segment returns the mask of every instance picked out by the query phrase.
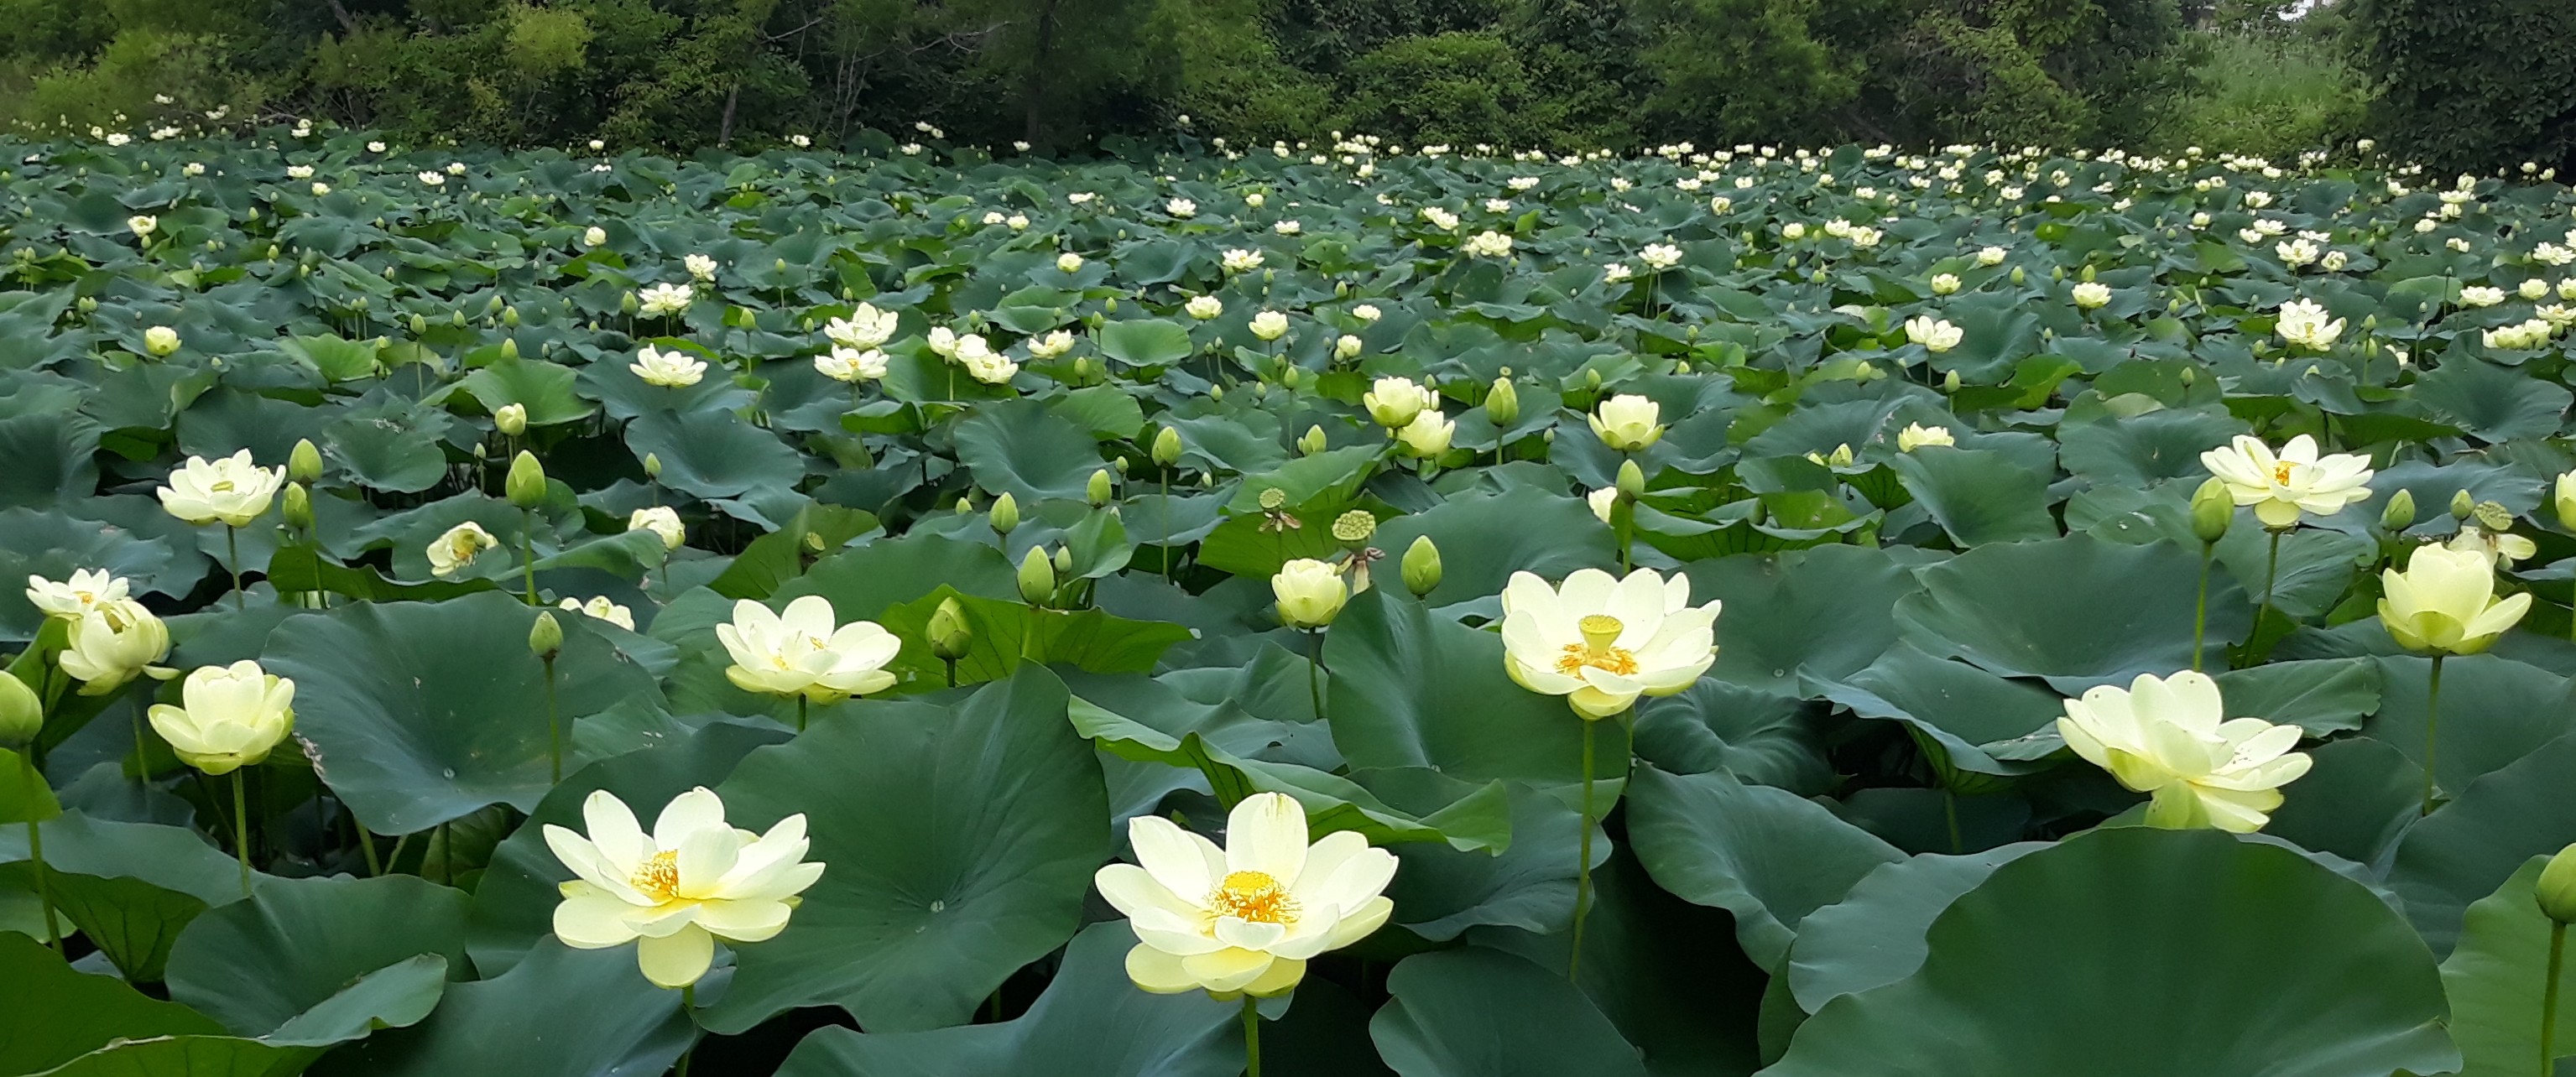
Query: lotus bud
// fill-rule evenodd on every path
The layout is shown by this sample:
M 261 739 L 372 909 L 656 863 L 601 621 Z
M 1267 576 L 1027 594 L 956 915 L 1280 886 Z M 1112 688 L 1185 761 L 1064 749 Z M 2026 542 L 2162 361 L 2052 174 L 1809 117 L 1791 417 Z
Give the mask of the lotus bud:
M 1068 546 L 1058 545 L 1053 557 L 1053 564 L 1055 572 L 1060 576 L 1069 575 L 1073 567 L 1073 559 Z
M 541 659 L 551 661 L 560 652 L 564 638 L 562 627 L 550 611 L 540 611 L 529 633 L 528 642 L 531 652 Z
M 1603 386 L 1603 378 L 1598 368 L 1590 368 L 1585 371 L 1585 382 L 1587 389 L 1597 391 Z
M 504 306 L 501 315 L 502 322 L 505 327 L 515 329 L 521 324 L 520 316 L 515 306 Z
M 519 357 L 519 349 L 513 337 L 505 337 L 500 346 L 502 356 L 509 359 L 515 359 Z
M 1639 465 L 1631 458 L 1622 461 L 1615 480 L 1616 488 L 1625 496 L 1632 499 L 1642 494 L 1645 488 L 1645 478 Z
M 933 654 L 944 661 L 954 661 L 964 656 L 971 645 L 973 637 L 962 606 L 954 596 L 943 600 L 933 613 L 926 627 L 925 634 Z
M 483 316 L 489 317 L 499 312 L 504 305 L 503 301 L 497 293 L 487 297 L 484 307 Z
M 1301 383 L 1303 374 L 1302 369 L 1293 365 L 1285 364 L 1283 359 L 1283 367 L 1280 377 L 1281 384 L 1287 388 L 1294 389 Z
M 2571 845 L 2555 853 L 2546 864 L 2534 885 L 2534 897 L 2542 912 L 2558 924 L 2576 923 L 2576 845 Z M 22 683 L 19 690 L 25 691 Z
M 988 522 L 997 534 L 1007 535 L 1018 527 L 1021 521 L 1021 514 L 1014 495 L 1005 491 L 995 501 L 988 515 Z
M 1151 445 L 1151 458 L 1159 467 L 1170 468 L 1177 464 L 1182 455 L 1183 445 L 1178 431 L 1174 427 L 1165 426 L 1157 434 Z
M 648 478 L 657 480 L 662 472 L 662 466 L 657 453 L 648 452 L 643 462 L 643 469 Z
M 2449 510 L 2455 520 L 2466 521 L 2473 514 L 2475 507 L 2474 500 L 2467 490 L 2463 489 L 2456 492 L 2450 503 Z
M 1017 577 L 1018 588 L 1023 599 L 1031 605 L 1044 606 L 1050 601 L 1056 591 L 1056 576 L 1053 565 L 1043 548 L 1033 546 L 1026 553 L 1019 567 Z
M 2015 285 L 2023 285 L 2026 281 L 2026 273 L 2024 268 L 2020 266 L 2014 266 L 2009 275 L 2010 282 Z
M 1086 487 L 1086 498 L 1091 506 L 1096 508 L 1108 504 L 1112 495 L 1112 480 L 1108 469 L 1096 469 L 1089 478 Z
M 0 671 L 0 747 L 15 751 L 22 750 L 35 741 L 42 729 L 44 718 L 42 702 L 33 690 L 15 675 Z
M 494 413 L 495 426 L 505 436 L 516 437 L 525 433 L 528 420 L 527 410 L 523 404 L 512 403 L 501 406 Z
M 1496 377 L 1484 401 L 1484 406 L 1491 421 L 1498 427 L 1507 427 L 1516 421 L 1520 413 L 1516 389 L 1509 376 Z
M 1440 585 L 1442 577 L 1442 561 L 1436 546 L 1427 534 L 1417 537 L 1407 549 L 1401 561 L 1401 576 L 1408 590 L 1417 598 L 1425 597 Z
M 522 449 L 513 460 L 505 482 L 505 492 L 510 503 L 523 509 L 532 509 L 544 503 L 547 490 L 546 476 L 541 465 L 532 453 Z
M 322 473 L 322 460 L 317 447 L 310 439 L 300 439 L 290 453 L 288 463 L 288 477 L 295 481 L 309 483 L 317 481 Z
M 2233 518 L 2234 504 L 2224 481 L 2213 476 L 2199 487 L 2191 499 L 2191 521 L 2194 534 L 2205 544 L 2214 544 L 2224 537 Z
M 1301 454 L 1310 456 L 1323 452 L 1327 446 L 1327 440 L 1324 432 L 1319 425 L 1311 425 L 1308 431 L 1298 439 L 1297 446 Z
M 2381 522 L 2383 529 L 2392 533 L 2399 532 L 2411 526 L 2416 517 L 2416 506 L 2411 490 L 2401 489 L 2389 499 L 2383 510 Z
M 961 496 L 955 504 L 954 511 L 960 515 L 972 513 L 974 509 L 971 497 Z
M 1955 394 L 1962 388 L 1963 382 L 1960 373 L 1956 370 L 1945 372 L 1942 382 L 1942 392 Z
M 424 315 L 416 313 L 409 318 L 410 330 L 415 337 L 426 334 L 429 329 L 429 323 Z
M 1334 538 L 1347 549 L 1355 551 L 1365 548 L 1377 525 L 1374 515 L 1365 510 L 1353 509 L 1340 515 L 1333 524 L 1331 530 Z
M 620 306 L 621 312 L 630 316 L 635 315 L 640 309 L 640 303 L 635 293 L 629 292 L 622 298 Z
M 289 482 L 283 489 L 281 495 L 281 512 L 283 521 L 291 528 L 309 532 L 314 526 L 314 517 L 309 493 L 303 483 Z

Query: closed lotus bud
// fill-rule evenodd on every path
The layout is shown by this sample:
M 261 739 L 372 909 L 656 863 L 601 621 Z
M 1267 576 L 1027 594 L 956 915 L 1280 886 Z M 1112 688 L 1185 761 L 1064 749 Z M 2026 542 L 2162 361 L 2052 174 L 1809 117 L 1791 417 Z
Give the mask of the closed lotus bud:
M 1107 469 L 1096 469 L 1089 478 L 1086 487 L 1086 498 L 1093 507 L 1099 507 L 1107 504 L 1110 500 L 1113 492 L 1111 475 Z
M 314 517 L 309 493 L 303 483 L 289 482 L 281 491 L 281 511 L 283 520 L 289 527 L 309 532 L 314 526 Z
M 2191 501 L 2191 522 L 2194 533 L 2204 544 L 2215 543 L 2224 537 L 2232 521 L 2234 506 L 2225 482 L 2213 476 L 2199 487 Z
M 1615 483 L 1617 489 L 1623 494 L 1632 499 L 1641 495 L 1645 488 L 1645 478 L 1639 465 L 1632 459 L 1623 460 L 1617 473 Z
M 1043 548 L 1033 546 L 1026 553 L 1018 569 L 1017 582 L 1021 596 L 1029 604 L 1043 606 L 1050 601 L 1056 590 L 1056 574 L 1052 563 Z
M 643 469 L 649 479 L 657 479 L 662 471 L 662 466 L 657 454 L 648 452 L 643 462 Z
M 510 503 L 523 509 L 532 509 L 544 503 L 547 487 L 544 470 L 533 454 L 523 450 L 514 458 L 505 482 L 505 492 Z
M 300 439 L 291 451 L 288 462 L 288 476 L 291 480 L 307 483 L 317 481 L 322 473 L 322 460 L 317 447 L 308 439 Z
M 2391 533 L 2402 531 L 2411 526 L 2416 517 L 2416 506 L 2411 490 L 2401 489 L 2389 499 L 2384 508 L 2381 523 L 2383 528 Z
M 1963 382 L 1961 376 L 1957 370 L 1945 372 L 1942 382 L 1942 391 L 1955 394 L 1961 389 Z M 2183 372 L 2189 374 L 2188 370 Z
M 500 346 L 500 351 L 505 358 L 515 359 L 519 357 L 519 350 L 514 338 L 505 337 Z
M 1427 534 L 1416 538 L 1408 547 L 1401 561 L 1401 576 L 1408 590 L 1417 598 L 1425 597 L 1440 585 L 1442 577 L 1442 561 L 1437 548 Z
M 1585 370 L 1585 382 L 1588 389 L 1597 390 L 1603 386 L 1603 378 L 1597 367 Z
M 640 305 L 637 297 L 633 292 L 628 292 L 621 301 L 621 312 L 631 316 L 635 314 L 640 310 Z
M 1183 452 L 1183 443 L 1176 428 L 1165 426 L 1158 432 L 1151 446 L 1151 458 L 1159 466 L 1168 468 L 1177 464 Z
M 954 661 L 964 656 L 970 647 L 973 637 L 962 606 L 954 596 L 942 601 L 929 620 L 925 632 L 928 643 L 934 655 L 945 661 Z
M 426 333 L 430 327 L 425 315 L 414 313 L 409 320 L 409 324 L 412 334 L 417 337 Z
M 527 410 L 524 405 L 517 403 L 506 404 L 495 410 L 494 417 L 496 428 L 504 435 L 514 437 L 524 434 L 528 419 Z
M 500 297 L 497 293 L 488 297 L 484 309 L 484 316 L 488 317 L 499 312 L 504 304 Z
M 1312 425 L 1306 433 L 1299 438 L 1297 445 L 1301 454 L 1311 456 L 1324 451 L 1327 446 L 1327 440 L 1324 432 L 1319 425 Z
M 1516 421 L 1520 413 L 1519 403 L 1514 385 L 1507 375 L 1496 378 L 1484 401 L 1484 406 L 1491 421 L 1498 427 L 1508 427 Z
M 1018 527 L 1021 521 L 1020 511 L 1013 494 L 1006 492 L 998 497 L 988 515 L 988 522 L 997 534 L 1006 535 Z
M 1131 465 L 1128 458 L 1123 456 L 1114 458 L 1111 462 L 1111 467 L 1119 476 L 1124 477 L 1130 471 Z
M 973 503 L 971 497 L 961 496 L 955 504 L 954 511 L 961 515 L 968 514 L 974 511 Z
M 551 660 L 560 652 L 564 639 L 563 630 L 551 612 L 541 611 L 530 630 L 528 641 L 531 652 L 541 659 Z
M 2475 503 L 2471 495 L 2464 489 L 2455 493 L 2450 503 L 2449 510 L 2455 520 L 2465 521 L 2474 513 Z
M 515 329 L 520 325 L 520 316 L 515 306 L 505 306 L 500 317 L 505 327 Z
M 2572 844 L 2553 855 L 2544 867 L 2534 886 L 2534 898 L 2544 914 L 2559 924 L 2576 923 L 2576 844 Z
M 0 671 L 0 749 L 21 750 L 36 740 L 41 731 L 44 718 L 42 702 L 33 690 L 15 675 Z
M 2022 266 L 2014 266 L 2009 275 L 2010 282 L 2016 285 L 2020 285 L 2026 282 L 2026 272 Z
M 1073 567 L 1072 555 L 1068 546 L 1058 545 L 1053 557 L 1053 564 L 1055 572 L 1060 576 L 1069 575 Z

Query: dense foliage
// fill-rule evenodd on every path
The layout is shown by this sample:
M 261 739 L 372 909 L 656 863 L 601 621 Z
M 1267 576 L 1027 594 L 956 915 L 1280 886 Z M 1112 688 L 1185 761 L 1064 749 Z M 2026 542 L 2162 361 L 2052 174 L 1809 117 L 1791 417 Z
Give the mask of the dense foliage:
M 1254 1032 L 1271 1075 L 2520 1073 L 2543 1049 L 2543 994 L 2572 1009 L 2541 902 L 2576 899 L 2543 859 L 2576 838 L 2575 484 L 2567 435 L 2576 197 L 2565 185 L 2432 176 L 2385 163 L 1861 150 L 1548 160 L 1374 151 L 1065 164 L 932 150 L 671 158 L 421 149 L 270 128 L 256 140 L 9 143 L 0 184 L 0 636 L 16 656 L 1 684 L 0 927 L 0 1074 L 649 1074 L 690 1056 L 700 1074 L 1233 1075 Z M 1284 838 L 1243 811 L 1290 795 L 1342 865 L 1362 839 L 1397 859 L 1383 908 L 1256 1005 L 1134 988 L 1172 973 L 1127 951 L 1205 924 L 1144 918 L 1141 877 L 1258 928 L 1327 915 L 1311 880 L 1167 859 L 1203 834 L 1238 851 Z M 1635 566 L 1668 579 L 1612 607 L 1633 622 L 1715 615 L 1715 661 L 1542 620 L 1601 573 Z M 619 886 L 730 939 L 685 993 L 649 983 L 668 923 L 602 939 L 582 917 Z M 788 917 L 776 855 L 727 894 L 691 890 L 765 831 L 821 867 Z M 291 738 L 270 696 L 207 695 L 244 661 L 293 683 Z M 1541 694 L 1615 668 L 1664 682 L 1645 698 Z M 2120 733 L 2133 684 L 2139 723 L 2209 700 L 2138 743 Z M 754 900 L 784 928 L 687 904 Z M 836 632 L 778 633 L 822 605 Z
M 2413 155 L 2446 167 L 2482 167 L 2524 160 L 2547 164 L 2576 163 L 2576 10 L 2545 0 L 2489 0 L 2475 4 L 2418 0 L 2361 0 L 2363 14 L 2356 22 L 2366 33 L 2365 65 L 2379 84 L 2374 120 Z

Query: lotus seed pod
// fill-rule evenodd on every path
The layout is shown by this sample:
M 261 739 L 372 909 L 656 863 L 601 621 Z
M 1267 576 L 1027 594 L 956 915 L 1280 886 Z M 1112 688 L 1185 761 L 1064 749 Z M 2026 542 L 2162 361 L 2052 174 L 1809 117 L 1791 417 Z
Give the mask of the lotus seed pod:
M 1151 456 L 1154 463 L 1161 467 L 1168 468 L 1175 466 L 1180 460 L 1183 450 L 1183 443 L 1176 428 L 1165 426 L 1157 434 L 1151 446 Z
M 2472 519 L 2479 525 L 2490 532 L 2501 533 L 2508 530 L 2513 526 L 2514 518 L 2510 510 L 2497 501 L 2481 501 L 2473 508 Z
M 2381 522 L 2383 529 L 2393 533 L 2402 531 L 2411 526 L 2416 517 L 2416 505 L 2411 490 L 2400 489 L 2388 502 L 2384 508 Z
M 531 652 L 542 659 L 551 660 L 560 652 L 564 638 L 562 627 L 550 611 L 540 611 L 529 633 L 528 642 Z
M 1018 527 L 1021 521 L 1021 514 L 1014 495 L 1005 491 L 995 501 L 988 515 L 988 522 L 997 534 L 1007 535 Z
M 1283 490 L 1275 488 L 1264 488 L 1258 495 L 1258 503 L 1261 509 L 1271 512 L 1280 511 L 1286 507 L 1286 496 Z
M 288 477 L 295 481 L 309 483 L 317 481 L 322 473 L 322 460 L 317 447 L 310 439 L 300 439 L 290 452 L 288 464 Z
M 44 718 L 42 702 L 33 690 L 15 675 L 0 671 L 0 748 L 22 750 L 35 741 L 42 729 Z
M 2576 923 L 2576 843 L 2555 853 L 2544 867 L 2534 886 L 2534 898 L 2544 914 L 2559 924 Z
M 1095 508 L 1105 505 L 1110 501 L 1113 492 L 1111 476 L 1107 469 L 1096 469 L 1089 478 L 1086 485 L 1086 500 Z
M 505 493 L 510 503 L 523 509 L 532 509 L 542 504 L 546 498 L 547 486 L 545 472 L 533 453 L 523 450 L 513 460 L 505 482 Z
M 1353 509 L 1340 515 L 1334 522 L 1331 529 L 1334 538 L 1346 548 L 1355 551 L 1364 548 L 1377 527 L 1377 521 L 1374 515 L 1365 510 Z
M 1018 570 L 1017 582 L 1021 597 L 1031 605 L 1044 606 L 1052 599 L 1056 589 L 1056 576 L 1053 565 L 1043 548 L 1033 546 L 1025 554 Z
M 926 627 L 925 635 L 934 655 L 945 661 L 954 661 L 964 656 L 971 646 L 973 635 L 962 606 L 954 596 L 943 600 L 935 610 Z
M 1442 578 L 1442 561 L 1436 546 L 1427 534 L 1417 537 L 1409 546 L 1401 561 L 1401 575 L 1406 586 L 1417 599 L 1425 597 L 1439 586 Z
M 2213 476 L 2199 487 L 2191 501 L 2191 521 L 2194 533 L 2205 544 L 2215 543 L 2224 537 L 2232 521 L 2234 505 L 2224 481 Z

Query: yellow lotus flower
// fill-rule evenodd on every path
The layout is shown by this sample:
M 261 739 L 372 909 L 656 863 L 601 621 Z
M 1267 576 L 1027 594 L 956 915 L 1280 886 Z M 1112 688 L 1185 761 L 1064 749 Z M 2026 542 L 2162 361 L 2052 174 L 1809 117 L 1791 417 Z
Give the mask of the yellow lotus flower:
M 2303 732 L 2296 725 L 2276 725 L 2257 718 L 2226 719 L 2219 688 L 2209 676 L 2187 670 L 2165 679 L 2140 674 L 2127 690 L 2109 686 L 2091 688 L 2081 698 L 2063 701 L 2066 713 L 2056 727 L 2075 753 L 2111 773 L 2125 788 L 2153 796 L 2146 817 L 2150 825 L 2176 829 L 2210 827 L 2236 833 L 2258 831 L 2284 799 L 2279 787 L 2307 773 L 2313 760 L 2293 751 Z
M 663 542 L 665 549 L 676 549 L 685 542 L 685 528 L 675 510 L 668 506 L 655 506 L 635 510 L 630 514 L 628 531 L 641 529 L 653 532 Z
M 1628 709 L 1640 695 L 1667 696 L 1686 690 L 1713 664 L 1716 651 L 1712 628 L 1722 604 L 1714 599 L 1699 607 L 1689 606 L 1689 581 L 1678 574 L 1668 581 L 1652 569 L 1638 569 L 1622 580 L 1594 568 L 1575 571 L 1556 589 L 1529 572 L 1515 572 L 1501 596 L 1507 671 L 1514 681 L 1535 692 L 1567 697 L 1570 707 L 1587 719 L 1607 718 Z
M 171 639 L 163 622 L 137 602 L 128 599 L 106 602 L 75 620 L 69 630 L 66 649 L 57 658 L 62 671 L 83 683 L 80 695 L 102 695 L 119 688 L 139 674 L 150 672 L 166 676 L 153 666 L 168 654 Z
M 630 370 L 640 379 L 649 384 L 662 387 L 686 387 L 695 385 L 703 378 L 707 364 L 678 349 L 664 350 L 648 344 L 639 350 L 636 361 L 630 365 Z
M 1604 444 L 1617 451 L 1626 452 L 1640 451 L 1652 446 L 1663 436 L 1664 428 L 1659 422 L 1659 405 L 1647 397 L 1631 394 L 1621 394 L 1601 403 L 1589 417 L 1590 428 Z
M 265 512 L 284 481 L 284 468 L 264 469 L 256 466 L 248 448 L 213 463 L 194 455 L 169 475 L 168 485 L 156 491 L 165 509 L 173 516 L 196 525 L 220 522 L 232 527 L 246 526 Z
M 809 595 L 790 602 L 782 615 L 753 600 L 737 601 L 733 623 L 717 625 L 715 632 L 735 663 L 725 671 L 729 681 L 745 691 L 829 702 L 890 688 L 898 678 L 883 669 L 900 651 L 900 640 L 874 622 L 863 620 L 836 626 L 833 605 L 823 596 Z
M 1160 817 L 1145 814 L 1130 820 L 1130 837 L 1139 865 L 1111 864 L 1097 871 L 1094 882 L 1108 903 L 1127 916 L 1140 943 L 1127 956 L 1126 971 L 1141 989 L 1162 995 L 1204 990 L 1220 998 L 1279 995 L 1297 986 L 1311 957 L 1361 941 L 1386 922 L 1393 906 L 1382 892 L 1398 866 L 1396 858 L 1353 831 L 1337 831 L 1309 845 L 1306 812 L 1292 797 L 1264 792 L 1244 799 L 1229 814 L 1225 849 Z
M 579 613 L 617 626 L 628 631 L 635 631 L 635 623 L 630 609 L 626 606 L 615 603 L 605 596 L 595 596 L 586 602 L 570 597 L 561 598 L 558 608 Z
M 473 521 L 465 521 L 446 531 L 427 547 L 427 557 L 434 577 L 446 578 L 471 565 L 481 552 L 500 546 L 498 538 Z
M 1277 612 L 1283 624 L 1295 629 L 1314 629 L 1329 625 L 1346 603 L 1349 592 L 1337 567 L 1329 562 L 1303 558 L 1287 561 L 1272 579 Z
M 2562 527 L 2576 530 L 2576 470 L 2558 476 L 2554 485 L 2553 508 Z
M 1926 427 L 1919 424 L 1910 424 L 1899 433 L 1897 441 L 1900 451 L 1909 453 L 1922 446 L 1955 446 L 1955 437 L 1947 427 L 1939 426 Z
M 879 309 L 868 303 L 861 303 L 848 319 L 832 318 L 827 320 L 824 329 L 825 336 L 838 346 L 863 352 L 876 349 L 892 339 L 897 330 L 898 316 L 895 311 Z
M 226 666 L 204 666 L 189 673 L 182 683 L 182 705 L 155 704 L 147 712 L 153 729 L 168 743 L 183 762 L 209 775 L 221 775 L 264 760 L 292 729 L 294 682 L 266 672 L 256 661 L 246 660 Z
M 1427 388 L 1409 379 L 1400 377 L 1386 377 L 1375 380 L 1371 390 L 1363 396 L 1362 404 L 1376 423 L 1391 430 L 1404 428 L 1421 412 L 1436 405 L 1436 396 Z
M 598 950 L 635 942 L 640 970 L 655 985 L 673 989 L 694 984 L 711 966 L 715 939 L 744 944 L 768 940 L 784 929 L 801 893 L 818 879 L 825 865 L 802 861 L 809 847 L 804 814 L 790 815 L 759 835 L 727 825 L 719 795 L 701 786 L 670 801 L 648 835 L 624 802 L 605 790 L 594 792 L 583 803 L 587 836 L 550 823 L 542 832 L 555 857 L 579 877 L 560 886 L 563 899 L 553 915 L 553 931 L 567 946 Z
M 2378 613 L 2390 636 L 2407 649 L 2461 655 L 2483 652 L 2527 613 L 2532 601 L 2529 593 L 2494 598 L 2493 560 L 2486 552 L 2426 544 L 2412 551 L 2405 571 L 2383 570 L 2383 595 L 2378 604 Z
M 2235 506 L 2251 506 L 2264 526 L 2282 530 L 2296 525 L 2302 514 L 2329 516 L 2372 496 L 2366 484 L 2374 474 L 2366 457 L 2350 454 L 2319 455 L 2314 441 L 2303 433 L 2287 442 L 2277 455 L 2257 438 L 2239 434 L 2227 448 L 2207 450 L 2200 457 L 2209 472 L 2224 481 Z
M 2532 539 L 2505 531 L 2492 531 L 2474 524 L 2465 524 L 2445 545 L 2452 549 L 2476 552 L 2489 557 L 2497 567 L 2502 568 L 2537 554 L 2537 545 Z
M 48 616 L 76 619 L 112 603 L 124 601 L 128 597 L 129 581 L 103 570 L 75 570 L 67 582 L 58 583 L 35 575 L 28 576 L 27 597 L 31 604 Z
M 1454 433 L 1455 422 L 1446 419 L 1437 409 L 1424 409 L 1396 433 L 1397 441 L 1405 453 L 1411 456 L 1425 458 L 1437 457 L 1449 449 Z

